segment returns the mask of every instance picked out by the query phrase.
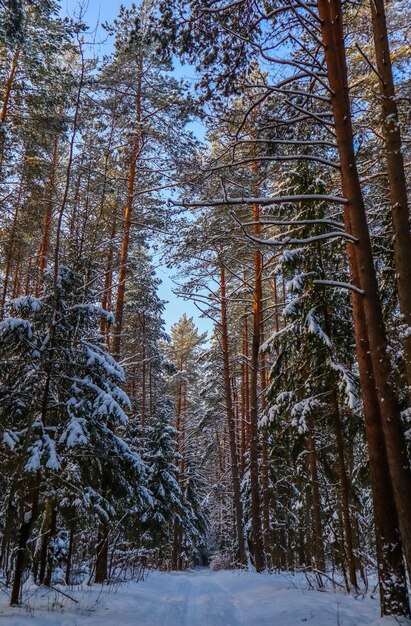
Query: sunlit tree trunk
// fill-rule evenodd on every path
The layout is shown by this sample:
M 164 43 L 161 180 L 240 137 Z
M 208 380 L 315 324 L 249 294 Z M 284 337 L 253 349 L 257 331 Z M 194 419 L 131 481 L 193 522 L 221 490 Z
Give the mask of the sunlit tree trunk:
M 397 511 L 390 474 L 378 400 L 374 379 L 370 352 L 366 329 L 366 322 L 363 307 L 363 297 L 353 292 L 352 300 L 354 323 L 362 339 L 356 341 L 356 349 L 359 368 L 365 427 L 368 450 L 370 477 L 373 502 L 378 574 L 379 580 L 381 613 L 385 615 L 394 614 L 405 614 L 409 613 L 405 571 L 401 536 Z M 348 248 L 348 257 L 352 281 L 358 282 L 357 262 L 354 249 L 351 244 Z
M 385 11 L 384 0 L 374 0 L 370 1 L 375 49 L 376 66 L 378 71 L 382 114 L 382 125 L 385 143 L 385 152 L 390 193 L 396 275 L 400 309 L 406 329 L 404 340 L 406 366 L 409 391 L 411 397 L 411 251 L 409 210 L 407 194 L 407 186 L 402 149 L 401 133 L 393 77 Z
M 134 139 L 131 151 L 128 177 L 126 206 L 125 206 L 119 269 L 117 298 L 115 312 L 115 323 L 113 332 L 112 347 L 112 352 L 117 359 L 120 358 L 121 346 L 121 336 L 123 325 L 124 304 L 125 296 L 129 247 L 135 189 L 137 161 L 141 150 L 141 137 L 139 133 Z M 142 87 L 142 61 L 141 56 L 138 62 L 136 100 L 136 121 L 137 125 L 141 123 Z
M 337 142 L 340 159 L 342 191 L 347 201 L 345 208 L 345 218 L 346 230 L 356 237 L 355 254 L 358 271 L 359 287 L 365 292 L 362 298 L 366 327 L 362 328 L 356 322 L 355 331 L 357 344 L 368 341 L 390 473 L 397 510 L 403 545 L 409 571 L 411 571 L 411 474 L 398 402 L 391 381 L 392 370 L 388 352 L 385 328 L 378 288 L 364 203 L 356 164 L 349 97 L 343 30 L 343 20 L 340 0 L 318 0 L 319 13 L 330 87 L 332 91 L 331 101 Z M 364 372 L 364 376 L 371 376 L 371 372 Z
M 108 251 L 106 265 L 104 275 L 104 285 L 102 299 L 102 309 L 109 312 L 111 311 L 112 299 L 113 275 L 113 267 L 114 245 L 116 234 L 117 225 L 116 212 L 116 206 L 113 211 L 112 221 L 112 225 L 108 247 Z M 109 322 L 103 317 L 101 317 L 100 324 L 100 332 L 105 338 L 107 345 L 109 345 Z
M 14 81 L 18 65 L 20 53 L 20 48 L 17 47 L 13 56 L 10 71 L 7 80 L 6 80 L 3 98 L 3 102 L 0 115 L 0 177 L 2 169 L 4 154 L 4 128 L 7 117 L 9 104 Z

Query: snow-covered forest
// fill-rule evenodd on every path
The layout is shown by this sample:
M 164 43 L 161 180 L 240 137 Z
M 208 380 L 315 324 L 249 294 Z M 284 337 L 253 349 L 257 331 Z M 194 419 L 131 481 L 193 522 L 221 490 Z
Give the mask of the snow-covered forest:
M 118 18 L 96 26 L 81 3 L 70 14 L 58 0 L 0 0 L 0 615 L 16 625 L 30 606 L 45 606 L 42 594 L 52 593 L 56 607 L 79 602 L 88 589 L 96 605 L 121 585 L 130 585 L 124 601 L 137 621 L 122 616 L 118 597 L 106 624 L 297 625 L 312 619 L 316 626 L 390 624 L 409 616 L 409 577 L 411 573 L 411 260 L 409 217 L 411 149 L 411 4 L 406 0 L 147 0 L 118 7 Z M 173 283 L 174 297 L 194 304 L 198 315 L 185 314 L 168 328 L 157 268 Z M 210 565 L 215 574 L 193 572 L 191 568 Z M 38 623 L 61 624 L 54 612 Z M 209 334 L 199 331 L 199 318 L 208 319 Z

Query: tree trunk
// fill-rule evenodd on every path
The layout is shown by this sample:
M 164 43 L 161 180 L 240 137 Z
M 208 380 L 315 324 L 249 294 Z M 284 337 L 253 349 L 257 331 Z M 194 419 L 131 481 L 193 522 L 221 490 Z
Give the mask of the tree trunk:
M 357 332 L 364 339 L 356 341 L 356 349 L 359 368 L 368 454 L 374 515 L 381 610 L 382 615 L 398 614 L 407 615 L 409 611 L 402 544 L 397 511 L 390 474 L 378 400 L 374 380 L 368 340 L 366 334 L 366 324 L 361 295 L 354 293 L 352 298 L 354 321 Z M 355 252 L 350 245 L 348 252 L 352 279 L 357 280 Z
M 113 211 L 112 222 L 112 227 L 111 231 L 106 265 L 104 279 L 104 285 L 102 301 L 102 309 L 107 312 L 111 312 L 112 298 L 113 269 L 114 243 L 117 225 L 116 212 L 117 207 L 115 206 Z M 109 344 L 109 322 L 103 317 L 101 317 L 100 324 L 100 332 L 105 338 L 107 346 Z
M 14 501 L 14 487 L 12 483 L 10 488 L 10 492 L 7 498 L 7 507 L 5 513 L 5 519 L 2 536 L 1 547 L 0 568 L 5 572 L 7 572 L 9 568 L 9 562 L 10 544 L 13 530 L 15 525 L 16 513 L 16 507 Z
M 10 237 L 8 245 L 7 254 L 6 266 L 4 274 L 2 294 L 0 308 L 0 320 L 4 319 L 5 308 L 7 297 L 8 287 L 10 279 L 14 250 L 14 246 L 16 239 L 17 229 L 17 225 L 20 209 L 22 189 L 22 178 L 20 181 L 18 197 L 16 202 L 16 206 L 13 217 L 13 221 L 11 226 Z
M 20 54 L 20 49 L 21 48 L 17 47 L 14 54 L 12 61 L 10 71 L 7 80 L 5 84 L 5 88 L 2 107 L 0 115 L 0 176 L 2 168 L 4 153 L 4 136 L 5 132 L 4 128 L 7 115 L 10 98 L 14 80 L 18 65 L 19 58 Z
M 49 542 L 51 536 L 54 505 L 51 498 L 47 498 L 43 515 L 43 520 L 40 532 L 41 539 L 40 556 L 40 562 L 38 578 L 40 584 L 43 584 L 46 572 L 47 559 Z
M 372 366 L 386 448 L 389 467 L 405 555 L 409 572 L 411 572 L 411 473 L 399 407 L 391 381 L 392 374 L 385 329 L 364 204 L 355 158 L 343 32 L 341 0 L 318 0 L 318 5 L 330 87 L 333 93 L 331 99 L 338 149 L 340 158 L 342 191 L 347 201 L 345 208 L 345 220 L 346 230 L 356 238 L 355 253 L 360 288 L 364 291 L 363 302 L 365 321 L 366 325 L 364 330 L 355 325 L 356 344 L 368 340 Z
M 22 248 L 20 242 L 17 246 L 15 264 L 13 284 L 12 291 L 12 299 L 17 298 L 20 294 L 21 283 L 22 265 Z M 29 281 L 29 270 L 27 275 Z M 30 270 L 30 264 L 29 267 Z
M 409 393 L 411 398 L 411 254 L 409 211 L 407 195 L 407 186 L 402 149 L 401 135 L 392 69 L 385 11 L 384 0 L 373 0 L 370 2 L 372 19 L 375 50 L 376 64 L 379 75 L 379 84 L 381 99 L 383 133 L 385 142 L 385 150 L 391 205 L 391 212 L 393 228 L 393 241 L 397 282 L 400 310 L 407 331 L 404 336 L 404 341 L 406 368 Z
M 125 208 L 119 271 L 117 298 L 115 314 L 115 321 L 112 345 L 112 351 L 115 358 L 120 359 L 121 341 L 121 336 L 123 324 L 124 303 L 127 272 L 128 257 L 132 215 L 133 207 L 137 160 L 139 156 L 141 148 L 141 138 L 139 134 L 134 140 L 130 156 L 130 162 L 128 178 L 127 195 L 127 200 Z M 136 121 L 138 125 L 141 121 L 141 114 L 142 62 L 140 58 L 139 63 L 139 69 L 137 77 L 136 110 Z
M 263 543 L 266 559 L 271 556 L 270 525 L 270 507 L 271 503 L 269 473 L 269 459 L 268 432 L 267 428 L 263 428 L 262 433 L 262 462 L 261 466 L 262 474 L 262 494 L 263 522 L 262 526 L 263 532 Z M 261 355 L 261 362 L 260 374 L 261 386 L 261 404 L 263 413 L 266 410 L 266 406 L 267 374 L 266 364 L 264 355 Z M 264 343 L 264 323 L 261 319 L 261 343 Z
M 264 568 L 264 554 L 261 529 L 261 505 L 259 475 L 258 448 L 258 382 L 261 314 L 262 298 L 262 256 L 259 250 L 255 251 L 253 318 L 253 328 L 251 358 L 250 393 L 250 440 L 249 444 L 250 462 L 251 515 L 253 543 L 254 564 L 257 572 L 261 572 Z M 254 222 L 259 219 L 259 206 L 254 204 Z
M 181 559 L 180 555 L 181 551 L 181 544 L 180 540 L 181 538 L 180 527 L 179 523 L 175 520 L 173 528 L 173 538 L 172 553 L 171 566 L 173 570 L 180 570 Z
M 242 342 L 242 384 L 241 388 L 242 400 L 242 409 L 241 416 L 242 420 L 241 425 L 241 441 L 240 468 L 241 476 L 243 476 L 244 472 L 246 453 L 248 446 L 248 436 L 247 438 L 249 419 L 249 380 L 248 376 L 249 372 L 248 351 L 248 319 L 245 315 L 244 320 Z
M 107 581 L 108 552 L 108 530 L 104 527 L 99 533 L 99 537 L 97 545 L 96 565 L 95 578 L 95 582 L 102 584 Z
M 50 529 L 47 542 L 48 546 L 46 566 L 45 574 L 44 579 L 44 583 L 46 586 L 50 586 L 52 582 L 52 577 L 54 565 L 54 557 L 53 553 L 50 549 L 50 540 L 54 537 L 56 532 L 57 516 L 57 510 L 55 505 L 53 502 L 52 507 L 50 525 Z
M 56 177 L 58 154 L 58 137 L 56 137 L 54 143 L 49 184 L 49 190 L 47 206 L 43 221 L 43 235 L 38 255 L 38 274 L 36 284 L 35 295 L 38 296 L 41 290 L 44 276 L 44 272 L 47 266 L 48 258 L 50 250 L 51 228 L 53 217 L 54 202 L 56 181 Z
M 348 572 L 351 585 L 356 589 L 358 588 L 355 561 L 353 547 L 353 534 L 350 510 L 350 490 L 345 461 L 344 454 L 344 441 L 340 413 L 337 395 L 333 391 L 333 399 L 334 413 L 332 418 L 333 422 L 336 443 L 340 489 L 340 495 L 345 543 L 345 551 L 347 559 Z M 334 389 L 337 381 L 333 381 L 333 387 Z
M 311 488 L 312 504 L 314 528 L 314 547 L 315 567 L 322 572 L 325 570 L 325 562 L 324 545 L 323 530 L 321 514 L 322 509 L 320 495 L 318 474 L 317 455 L 314 439 L 311 430 L 309 430 L 307 436 L 307 442 L 309 454 L 309 466 L 311 477 Z
M 144 432 L 146 423 L 146 369 L 146 327 L 145 316 L 143 315 L 141 334 L 142 356 L 141 381 L 141 416 L 142 436 L 144 436 Z
M 229 441 L 231 462 L 231 470 L 237 537 L 238 541 L 238 560 L 240 564 L 245 565 L 246 559 L 244 539 L 243 516 L 239 470 L 239 464 L 236 437 L 236 430 L 235 417 L 232 404 L 231 383 L 228 338 L 227 307 L 225 276 L 225 272 L 223 264 L 220 265 L 220 287 L 221 309 L 221 337 L 223 361 L 224 388 Z
M 70 526 L 69 543 L 68 548 L 66 568 L 65 577 L 65 581 L 66 585 L 71 585 L 71 575 L 72 561 L 74 542 L 75 527 L 75 523 L 73 521 Z
M 38 516 L 39 498 L 39 490 L 38 486 L 34 486 L 32 493 L 32 498 L 31 511 L 23 513 L 23 519 L 21 523 L 18 535 L 18 546 L 15 563 L 14 574 L 10 603 L 11 606 L 19 604 L 21 587 L 23 575 L 26 567 L 27 557 L 27 543 L 31 535 L 32 528 Z

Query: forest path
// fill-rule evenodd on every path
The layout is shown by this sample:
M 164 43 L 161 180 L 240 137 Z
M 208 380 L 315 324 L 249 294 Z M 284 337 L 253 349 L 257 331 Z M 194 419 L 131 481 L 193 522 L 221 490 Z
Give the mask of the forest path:
M 158 626 L 191 626 L 197 624 L 203 626 L 239 626 L 244 624 L 241 618 L 233 597 L 219 584 L 218 579 L 211 571 L 205 568 L 200 568 L 191 573 L 173 574 L 169 576 L 170 585 L 169 590 L 169 596 L 166 600 L 163 613 L 159 622 Z
M 68 591 L 78 601 L 77 605 L 57 593 L 45 592 L 43 587 L 33 594 L 33 589 L 27 589 L 26 606 L 19 608 L 8 608 L 6 596 L 0 596 L 0 624 L 15 626 L 302 626 L 395 626 L 399 623 L 410 626 L 411 622 L 398 622 L 392 618 L 379 618 L 379 599 L 365 598 L 357 599 L 342 592 L 319 592 L 308 589 L 305 577 L 301 575 L 280 574 L 264 575 L 241 571 L 224 571 L 214 572 L 206 568 L 198 568 L 193 571 L 164 573 L 154 572 L 149 574 L 145 581 L 138 583 L 130 582 L 111 587 L 95 585 L 91 587 Z

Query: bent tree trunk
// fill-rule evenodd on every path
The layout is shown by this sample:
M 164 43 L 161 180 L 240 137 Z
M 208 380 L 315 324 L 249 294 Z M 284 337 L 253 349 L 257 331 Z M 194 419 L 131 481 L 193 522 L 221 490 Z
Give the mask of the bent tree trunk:
M 355 255 L 358 272 L 359 286 L 364 292 L 362 299 L 366 328 L 361 328 L 355 324 L 355 332 L 357 344 L 368 340 L 375 385 L 378 401 L 390 474 L 400 527 L 404 551 L 409 571 L 411 573 L 411 472 L 398 402 L 391 381 L 391 365 L 387 347 L 387 341 L 382 309 L 379 294 L 363 197 L 356 165 L 348 87 L 346 60 L 342 22 L 341 0 L 318 0 L 318 5 L 329 83 L 332 92 L 331 101 L 341 168 L 341 181 L 343 195 L 348 199 L 345 208 L 345 227 L 357 240 L 355 247 Z M 370 376 L 371 372 L 364 372 L 364 376 Z

